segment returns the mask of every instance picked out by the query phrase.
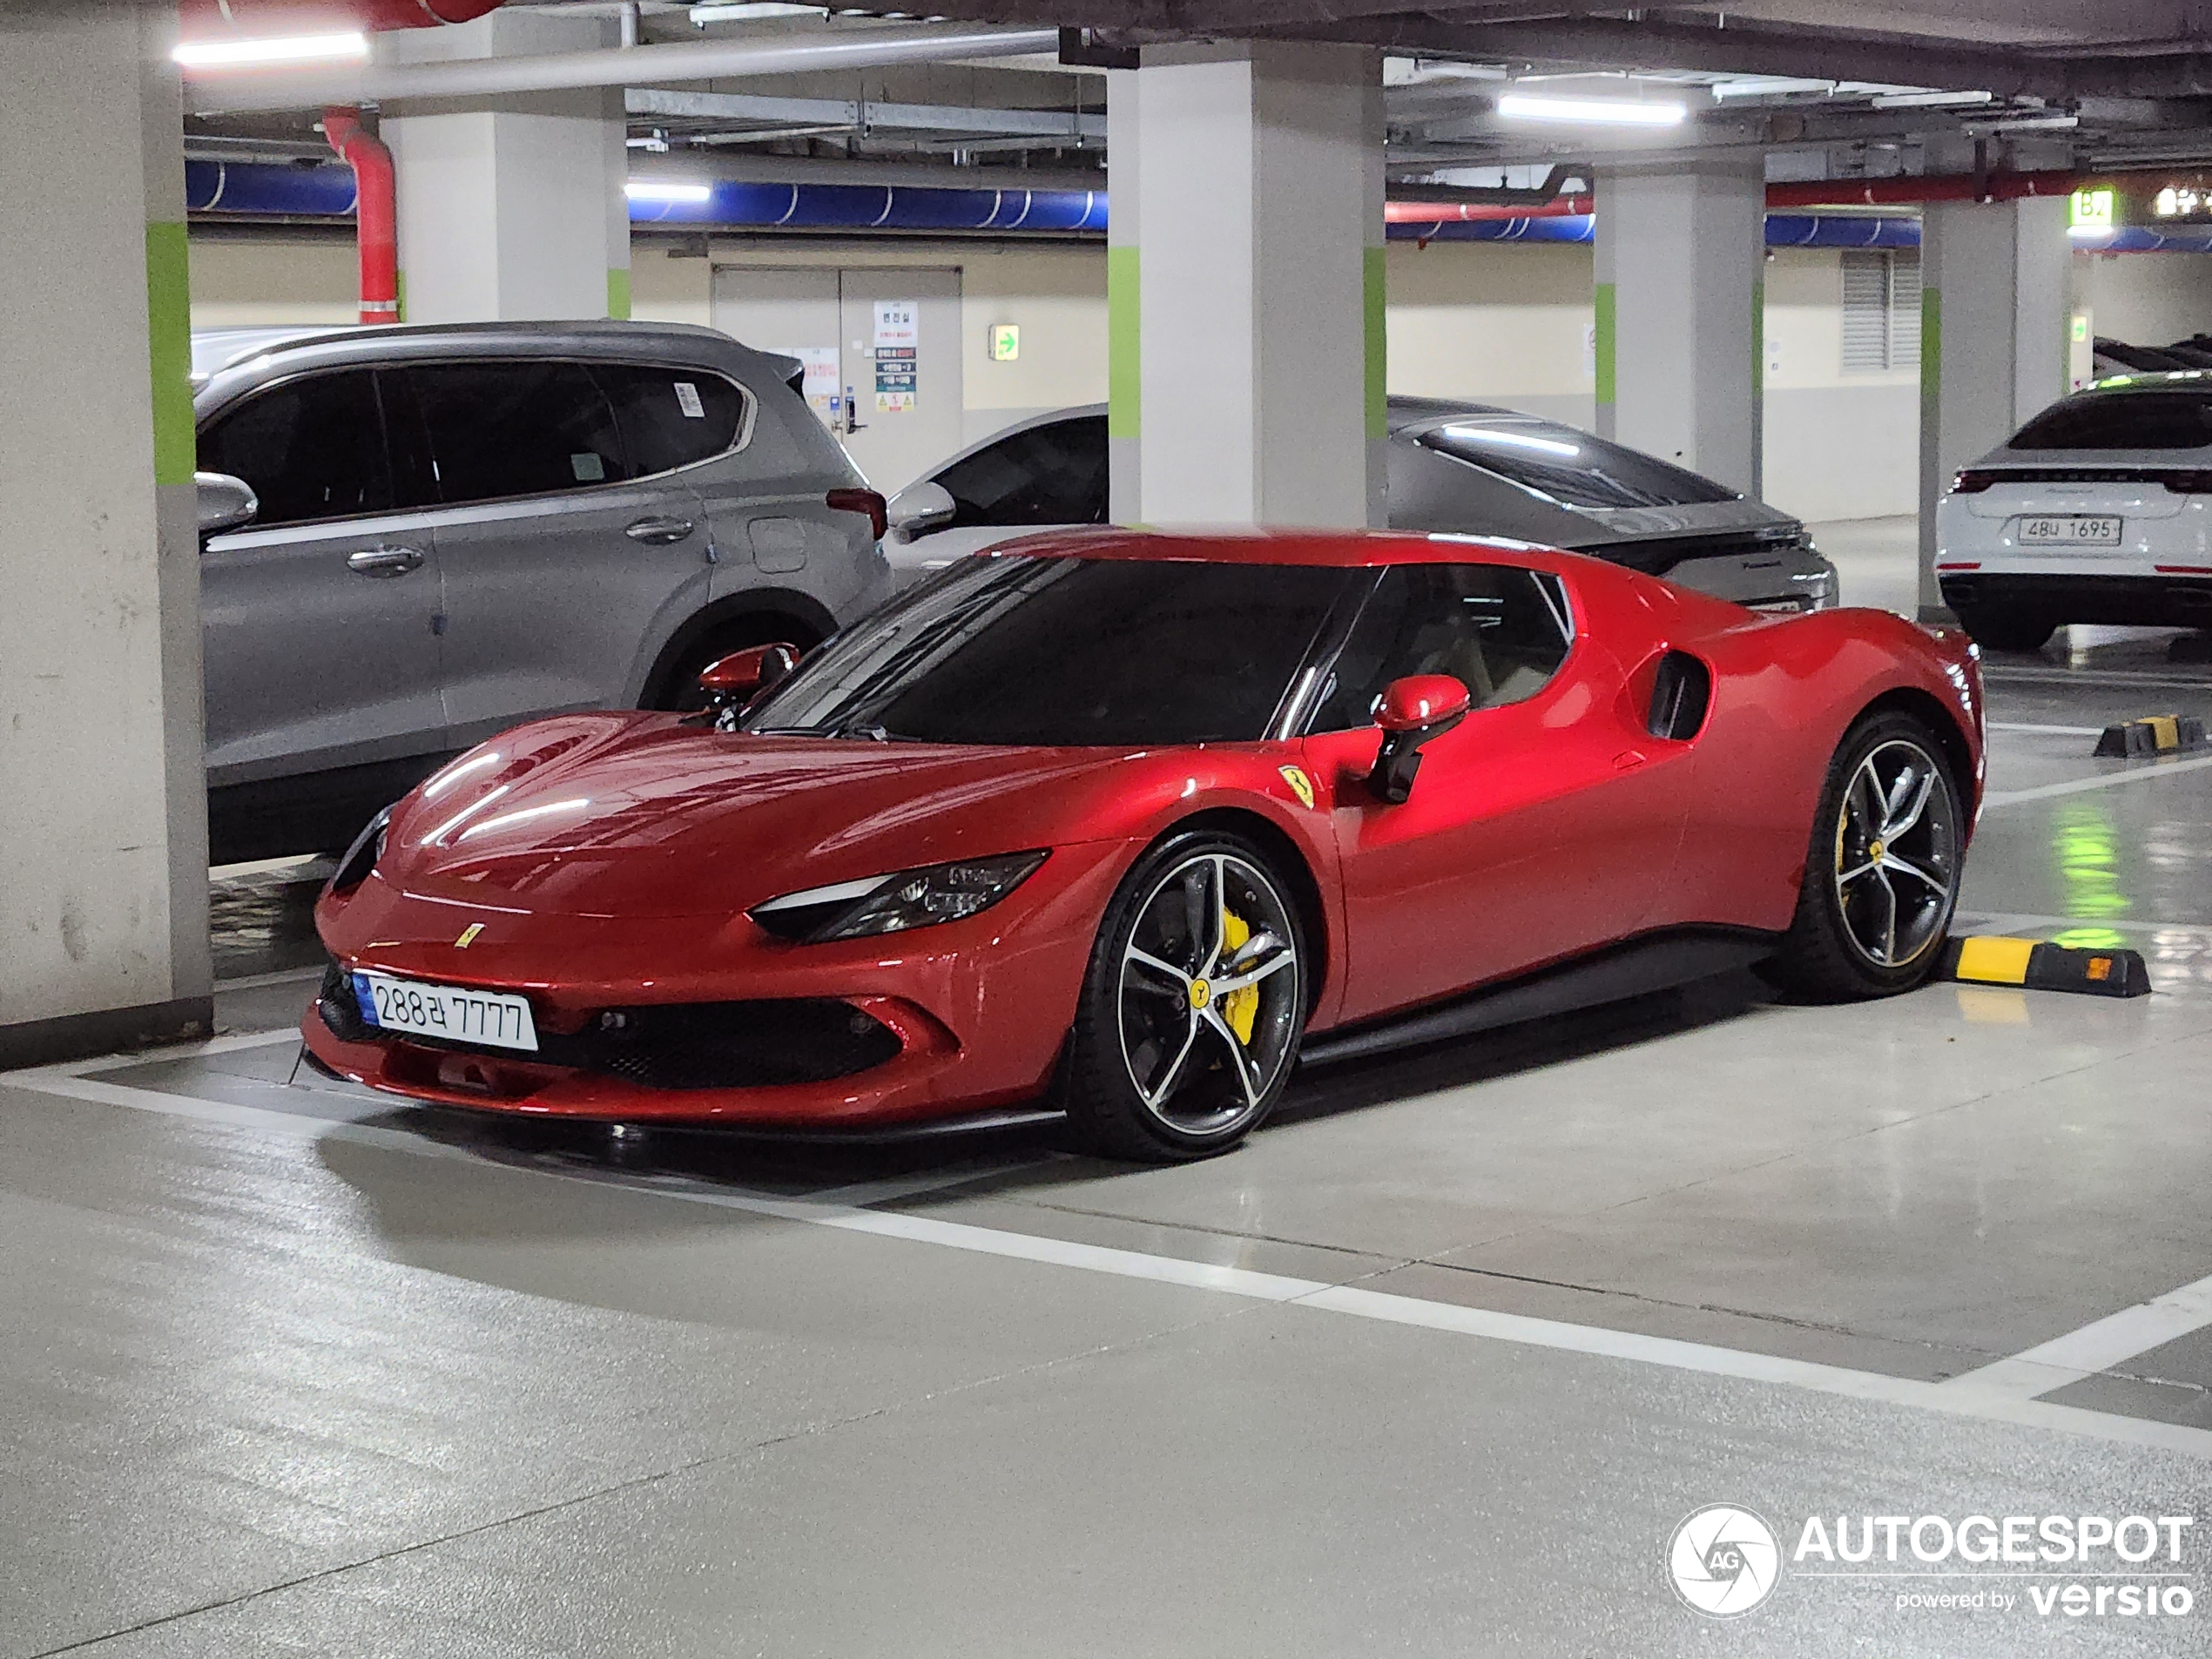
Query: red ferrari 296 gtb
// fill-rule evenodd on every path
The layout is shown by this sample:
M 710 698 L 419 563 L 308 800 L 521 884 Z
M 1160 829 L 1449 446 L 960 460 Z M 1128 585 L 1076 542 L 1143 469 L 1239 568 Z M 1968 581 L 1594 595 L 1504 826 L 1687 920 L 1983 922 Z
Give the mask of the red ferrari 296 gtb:
M 781 647 L 754 648 L 708 671 L 720 705 L 704 714 L 580 713 L 523 725 L 456 759 L 379 818 L 343 861 L 317 910 L 332 965 L 303 1028 L 313 1057 L 330 1071 L 421 1100 L 536 1114 L 834 1130 L 910 1125 L 1049 1101 L 1089 1146 L 1123 1156 L 1174 1160 L 1225 1149 L 1264 1119 L 1295 1067 L 1617 998 L 1749 962 L 1805 994 L 1857 998 L 1909 989 L 1930 974 L 1949 921 L 1982 785 L 1981 691 L 1970 644 L 1871 610 L 1762 616 L 1581 556 L 1478 539 L 1353 534 L 1177 536 L 1096 531 L 1036 537 L 953 565 L 795 664 Z

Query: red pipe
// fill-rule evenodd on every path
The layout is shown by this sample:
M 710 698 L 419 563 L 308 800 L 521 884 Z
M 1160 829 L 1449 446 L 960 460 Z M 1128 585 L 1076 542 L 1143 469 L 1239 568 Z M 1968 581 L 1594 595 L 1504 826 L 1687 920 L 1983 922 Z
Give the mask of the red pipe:
M 1951 200 L 2007 200 L 2027 197 L 2066 196 L 2087 184 L 2121 181 L 2132 176 L 2126 172 L 2090 174 L 2054 169 L 2028 172 L 1924 176 L 1903 175 L 1877 179 L 1799 181 L 1768 185 L 1765 205 L 1771 209 L 1832 206 L 1896 206 Z M 1386 223 L 1403 223 L 1546 218 L 1592 212 L 1591 196 L 1555 198 L 1552 202 L 1529 206 L 1395 201 L 1386 203 Z M 2140 172 L 2133 176 L 2163 179 L 2170 173 Z
M 362 129 L 357 110 L 334 106 L 325 111 L 321 125 L 330 144 L 354 170 L 357 188 L 357 239 L 359 262 L 359 320 L 365 324 L 391 324 L 398 321 L 395 164 L 388 146 Z

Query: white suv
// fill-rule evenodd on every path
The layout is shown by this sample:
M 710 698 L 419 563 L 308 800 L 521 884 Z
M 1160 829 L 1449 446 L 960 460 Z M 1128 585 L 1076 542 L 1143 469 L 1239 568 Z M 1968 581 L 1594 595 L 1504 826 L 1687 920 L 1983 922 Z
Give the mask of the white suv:
M 2114 377 L 2042 411 L 1999 448 L 1959 472 L 1939 508 L 1936 571 L 1946 603 L 1976 641 L 1998 650 L 2033 651 L 2065 623 L 2212 627 L 2212 548 L 2207 544 L 2212 503 L 2212 373 L 2200 371 Z

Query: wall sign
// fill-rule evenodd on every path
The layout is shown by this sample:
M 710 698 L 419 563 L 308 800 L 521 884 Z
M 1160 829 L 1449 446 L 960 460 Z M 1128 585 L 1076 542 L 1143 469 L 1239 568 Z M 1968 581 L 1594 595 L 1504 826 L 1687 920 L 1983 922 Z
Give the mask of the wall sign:
M 1020 350 L 1020 328 L 1017 324 L 994 324 L 989 334 L 989 357 L 995 361 L 1013 361 L 1018 360 Z
M 778 346 L 761 348 L 769 353 L 797 359 L 804 365 L 802 395 L 825 424 L 835 428 L 842 415 L 840 354 L 836 345 L 807 347 Z
M 2080 188 L 2072 193 L 2070 205 L 2072 226 L 2077 229 L 2109 230 L 2114 228 L 2114 190 L 2109 186 Z
M 917 394 L 919 300 L 905 300 L 874 301 L 874 331 L 873 346 L 875 408 L 880 413 L 907 412 L 914 408 Z

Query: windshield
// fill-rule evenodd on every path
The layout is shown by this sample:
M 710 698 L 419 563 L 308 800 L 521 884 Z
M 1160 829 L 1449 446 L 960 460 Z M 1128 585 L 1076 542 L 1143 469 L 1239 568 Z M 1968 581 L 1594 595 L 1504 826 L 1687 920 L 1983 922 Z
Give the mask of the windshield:
M 835 641 L 747 716 L 745 730 L 965 744 L 1133 746 L 1262 738 L 1333 603 L 1360 572 L 1308 566 L 1004 556 L 964 560 Z
M 1424 432 L 1418 440 L 1426 447 L 1489 472 L 1566 507 L 1600 509 L 1735 501 L 1737 493 L 1711 480 L 1568 427 L 1535 421 L 1494 423 L 1457 423 Z
M 2181 390 L 2094 394 L 2067 399 L 2034 417 L 2012 438 L 2006 447 L 2017 450 L 2102 450 L 2196 448 L 2212 444 L 2212 391 Z

